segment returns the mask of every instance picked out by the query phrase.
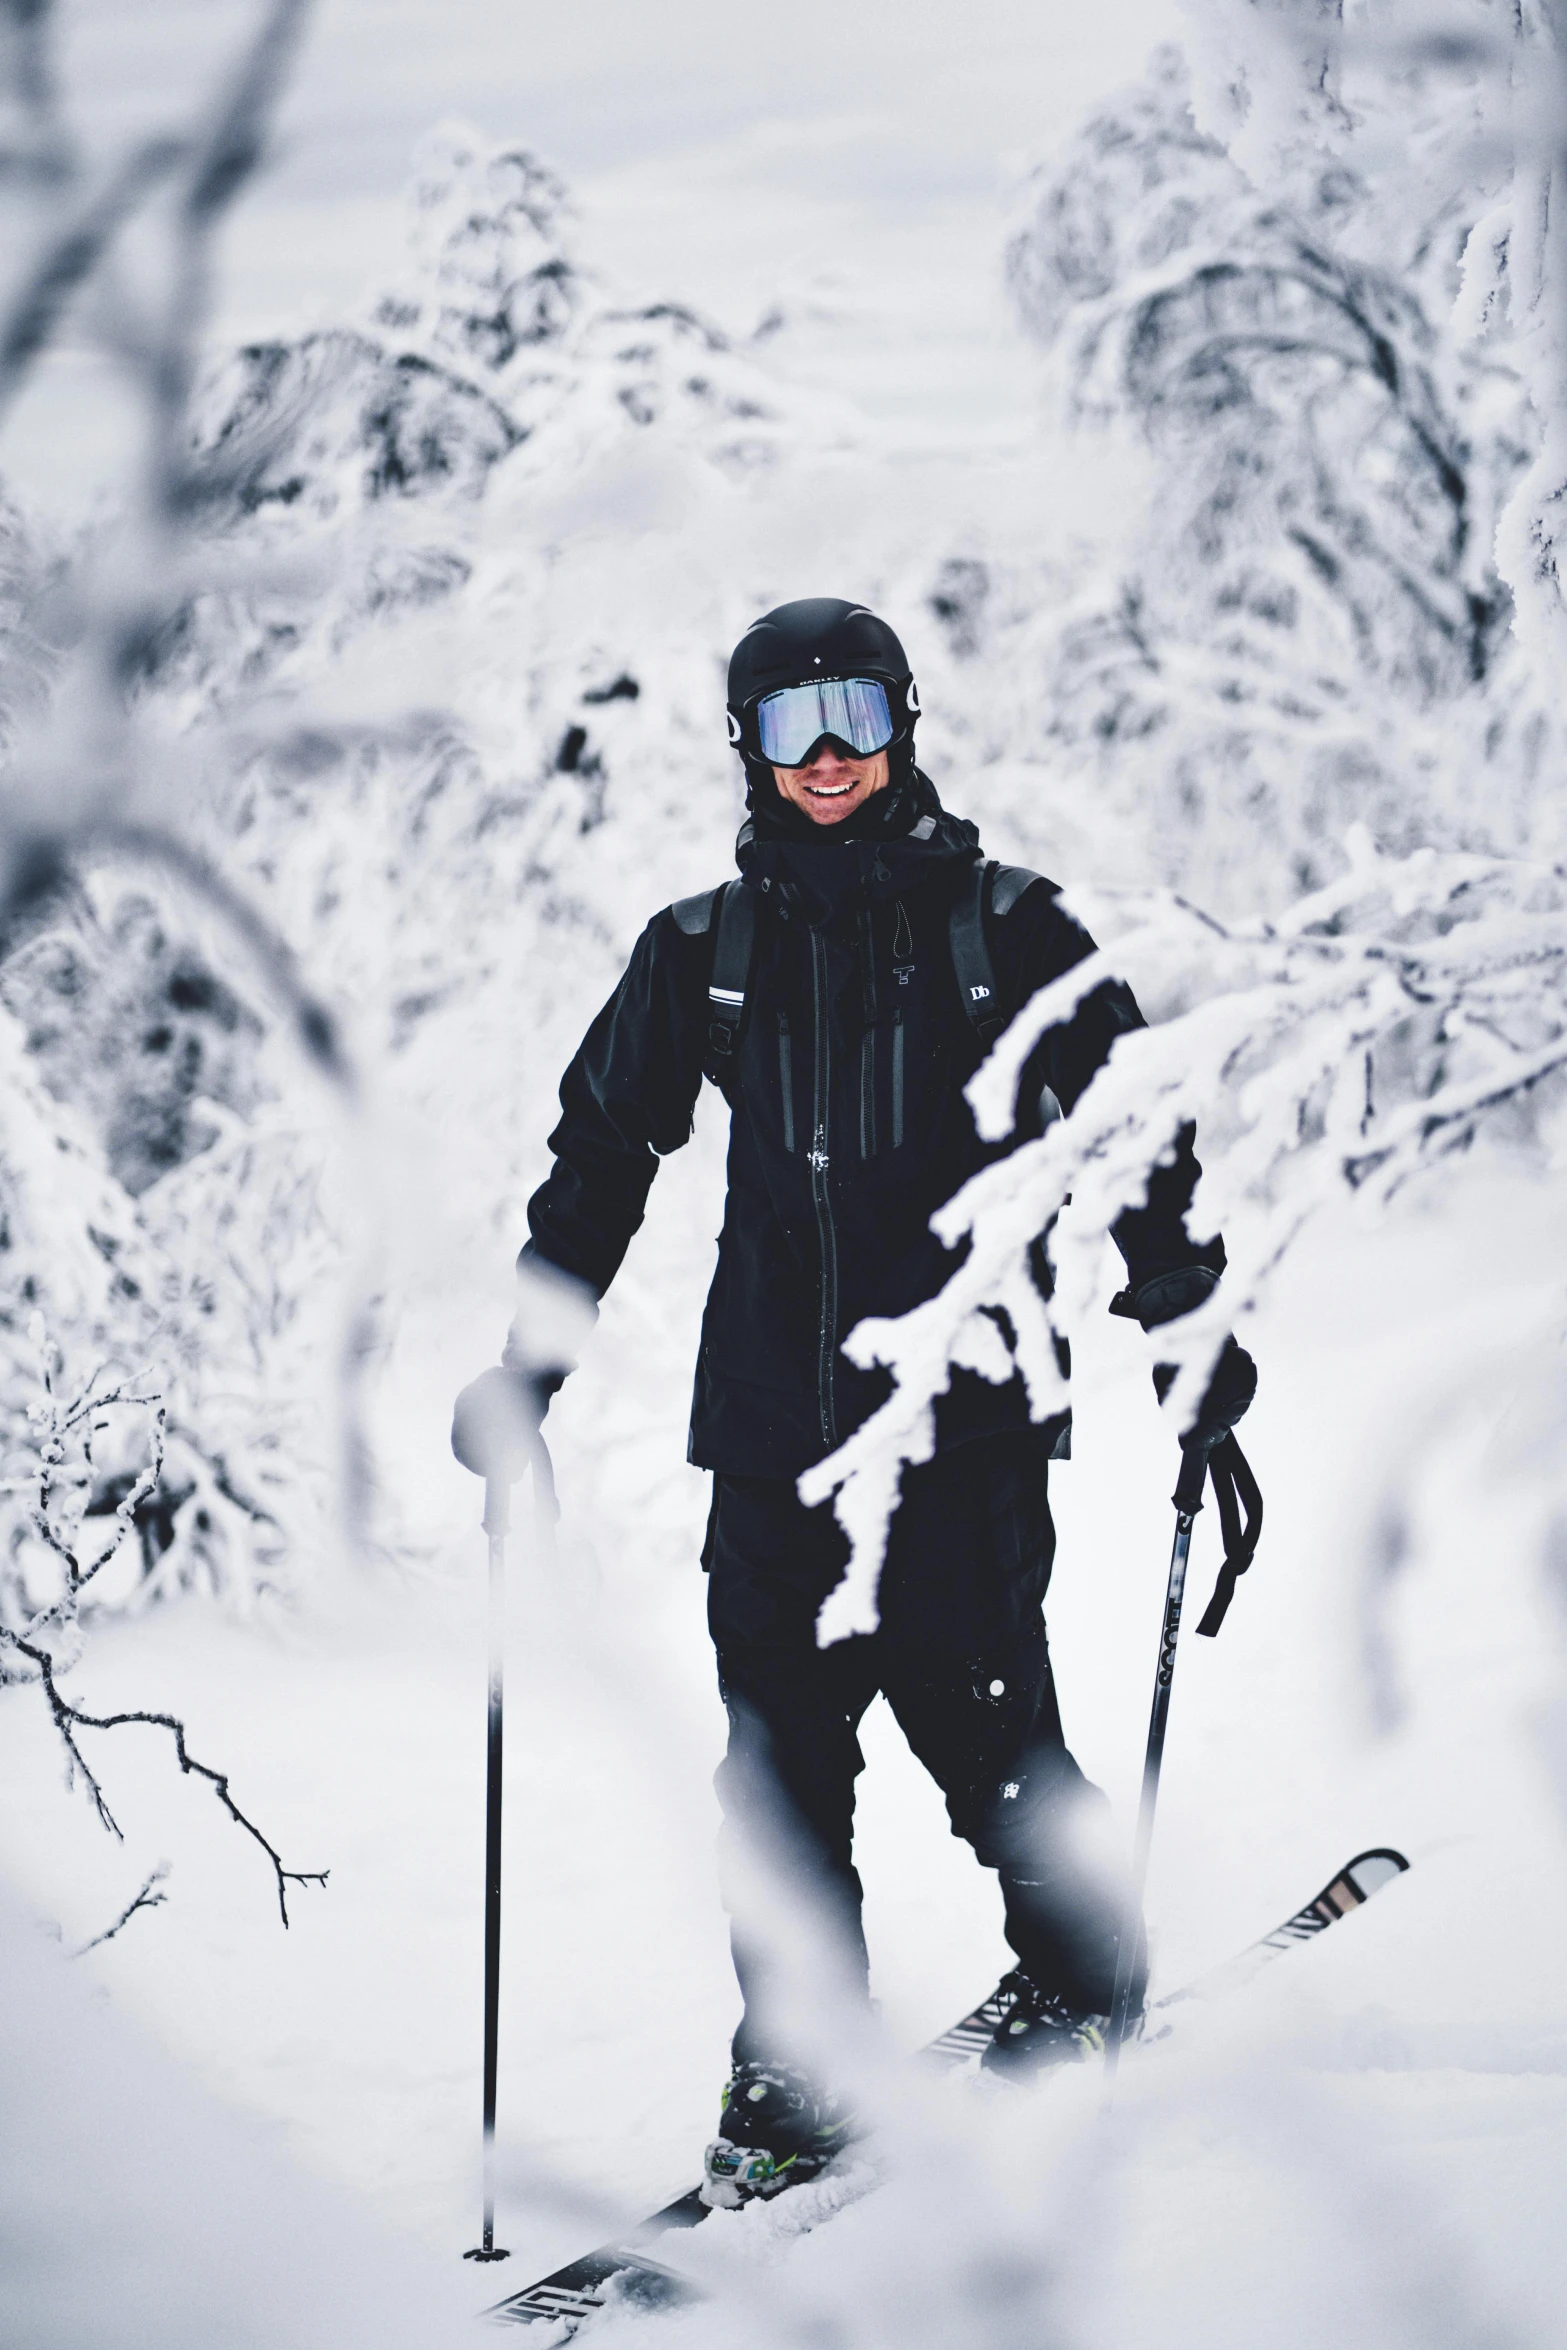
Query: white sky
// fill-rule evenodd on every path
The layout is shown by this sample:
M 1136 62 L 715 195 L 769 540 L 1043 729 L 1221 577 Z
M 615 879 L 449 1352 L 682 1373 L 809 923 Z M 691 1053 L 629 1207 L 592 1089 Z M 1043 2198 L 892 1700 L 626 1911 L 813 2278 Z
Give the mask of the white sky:
M 815 351 L 809 364 L 914 440 L 1005 440 L 1026 427 L 1030 373 L 997 291 L 1004 187 L 1021 160 L 1062 137 L 1093 101 L 1136 72 L 1154 41 L 1179 36 L 1173 0 L 793 0 L 787 10 L 755 0 L 577 0 L 549 7 L 513 0 L 318 0 L 266 180 L 248 193 L 227 242 L 225 289 L 216 327 L 226 338 L 289 330 L 340 312 L 397 250 L 399 196 L 414 141 L 444 114 L 532 146 L 572 185 L 583 217 L 583 255 L 641 297 L 685 299 L 737 331 L 749 328 L 774 292 L 825 291 L 854 322 Z M 256 22 L 255 0 L 62 0 L 67 91 L 75 118 L 94 144 L 177 123 Z M 0 438 L 0 467 L 58 505 L 81 502 L 105 424 L 83 365 L 58 359 Z

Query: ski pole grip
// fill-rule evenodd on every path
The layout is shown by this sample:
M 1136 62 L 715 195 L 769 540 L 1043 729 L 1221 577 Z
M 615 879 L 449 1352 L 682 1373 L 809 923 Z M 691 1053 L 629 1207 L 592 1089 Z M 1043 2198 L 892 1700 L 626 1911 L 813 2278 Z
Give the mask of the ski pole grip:
M 1181 1516 L 1192 1517 L 1201 1509 L 1204 1484 L 1208 1465 L 1207 1449 L 1195 1443 L 1187 1442 L 1181 1446 L 1181 1467 L 1173 1499 L 1174 1508 Z

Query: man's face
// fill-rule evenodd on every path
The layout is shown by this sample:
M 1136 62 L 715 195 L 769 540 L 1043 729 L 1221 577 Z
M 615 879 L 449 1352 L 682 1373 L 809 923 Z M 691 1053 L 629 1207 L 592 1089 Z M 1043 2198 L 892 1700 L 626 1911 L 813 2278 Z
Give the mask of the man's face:
M 806 765 L 795 767 L 773 766 L 772 770 L 779 793 L 785 800 L 802 809 L 817 826 L 828 827 L 843 822 L 889 782 L 889 761 L 886 749 L 864 758 L 848 756 L 825 742 Z

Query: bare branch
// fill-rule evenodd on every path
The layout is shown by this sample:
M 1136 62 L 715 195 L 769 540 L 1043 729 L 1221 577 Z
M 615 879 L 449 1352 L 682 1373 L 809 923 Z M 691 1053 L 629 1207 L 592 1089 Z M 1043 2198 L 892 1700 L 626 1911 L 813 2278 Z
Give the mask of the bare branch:
M 137 1708 L 103 1717 L 92 1716 L 63 1698 L 56 1684 L 52 1661 L 46 1651 L 0 1627 L 0 1643 L 25 1656 L 37 1672 L 57 1729 L 75 1768 L 80 1771 L 101 1822 L 118 1838 L 122 1836 L 97 1779 L 82 1754 L 75 1734 L 82 1729 L 106 1730 L 134 1724 L 160 1727 L 171 1734 L 182 1774 L 205 1778 L 230 1816 L 266 1853 L 273 1867 L 283 1926 L 290 1925 L 285 1896 L 289 1883 L 326 1885 L 330 1871 L 298 1871 L 287 1868 L 277 1850 L 233 1800 L 227 1775 L 190 1754 L 184 1724 L 170 1714 Z
M 168 1862 L 160 1862 L 149 1875 L 134 1898 L 113 1924 L 81 1946 L 71 1956 L 80 1957 L 116 1937 L 138 1911 L 164 1905 L 168 1896 L 161 1890 L 155 1890 L 170 1873 Z
M 47 1652 L 25 1637 L 0 1626 L 0 1644 L 27 1659 L 37 1672 L 53 1717 L 74 1771 L 80 1774 L 102 1825 L 120 1841 L 124 1835 L 108 1806 L 100 1784 L 78 1747 L 74 1733 L 77 1722 L 76 1710 L 60 1696 L 54 1679 L 53 1662 Z

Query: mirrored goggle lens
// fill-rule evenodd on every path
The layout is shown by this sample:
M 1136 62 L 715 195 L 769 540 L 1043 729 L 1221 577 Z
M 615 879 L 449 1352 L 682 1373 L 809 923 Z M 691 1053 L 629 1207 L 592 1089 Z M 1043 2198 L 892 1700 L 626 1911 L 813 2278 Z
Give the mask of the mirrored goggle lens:
M 873 679 L 815 680 L 765 697 L 758 706 L 758 729 L 763 756 L 774 765 L 799 766 L 822 736 L 830 734 L 849 745 L 858 756 L 868 756 L 886 746 L 892 739 L 894 728 L 885 689 Z

